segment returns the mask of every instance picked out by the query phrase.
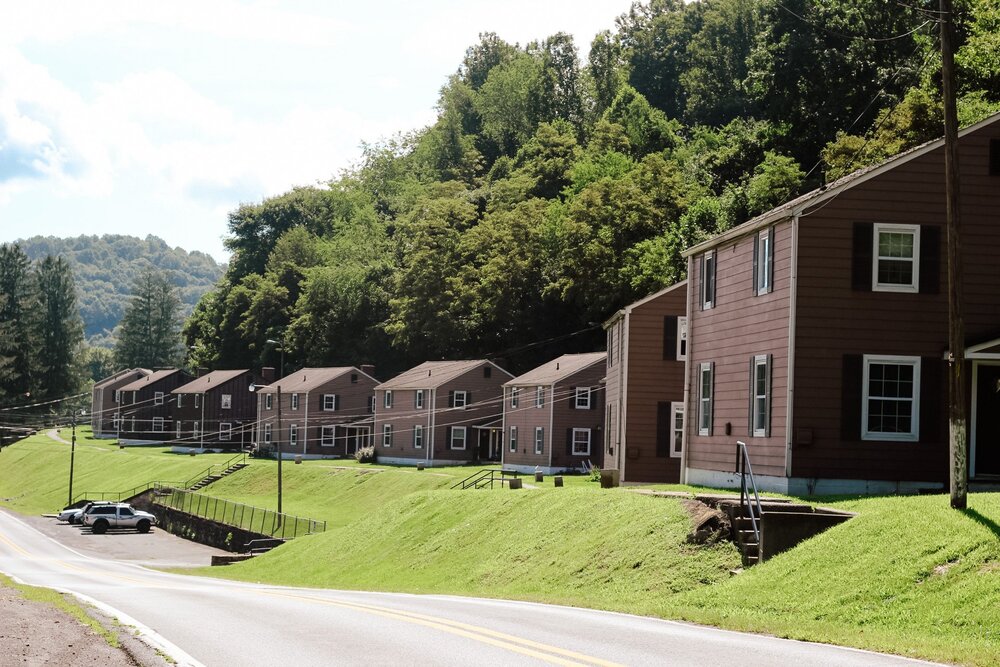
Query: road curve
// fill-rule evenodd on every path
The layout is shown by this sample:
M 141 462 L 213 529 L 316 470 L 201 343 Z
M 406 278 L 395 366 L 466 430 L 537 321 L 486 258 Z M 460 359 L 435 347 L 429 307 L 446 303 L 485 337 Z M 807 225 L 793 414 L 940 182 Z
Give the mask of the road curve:
M 637 616 L 541 604 L 443 596 L 355 592 L 268 586 L 165 573 L 118 561 L 98 559 L 82 555 L 45 536 L 10 513 L 0 510 L 0 570 L 29 584 L 68 591 L 95 602 L 141 632 L 150 643 L 171 655 L 181 665 L 231 666 L 276 665 L 561 665 L 700 665 L 743 664 L 759 666 L 801 664 L 844 667 L 871 667 L 931 664 L 898 657 L 837 647 L 733 632 Z

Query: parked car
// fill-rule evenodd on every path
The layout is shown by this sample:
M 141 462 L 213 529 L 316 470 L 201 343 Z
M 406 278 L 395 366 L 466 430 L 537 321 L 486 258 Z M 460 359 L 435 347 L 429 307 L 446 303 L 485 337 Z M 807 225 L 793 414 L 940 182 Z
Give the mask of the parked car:
M 141 533 L 147 533 L 156 522 L 156 517 L 150 513 L 135 509 L 124 503 L 116 503 L 111 505 L 91 507 L 89 511 L 82 515 L 82 525 L 91 527 L 94 534 L 103 534 L 110 528 L 134 528 Z
M 80 507 L 65 509 L 57 515 L 57 519 L 61 521 L 65 521 L 71 525 L 79 523 L 82 516 L 87 510 L 94 506 L 112 504 L 112 501 L 92 501 Z

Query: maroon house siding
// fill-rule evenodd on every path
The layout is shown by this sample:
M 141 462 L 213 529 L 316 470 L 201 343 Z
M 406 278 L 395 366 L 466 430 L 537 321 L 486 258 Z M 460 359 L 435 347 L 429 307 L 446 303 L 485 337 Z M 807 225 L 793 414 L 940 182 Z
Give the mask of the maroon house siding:
M 115 417 L 120 411 L 121 407 L 119 392 L 121 388 L 149 375 L 152 372 L 144 369 L 125 369 L 95 384 L 92 391 L 91 426 L 94 437 L 110 437 L 117 436 L 117 430 L 114 425 Z
M 249 389 L 259 379 L 249 370 L 232 370 L 228 371 L 213 371 L 174 390 L 174 420 L 180 422 L 180 446 L 238 449 L 251 445 L 256 417 L 256 394 Z M 229 396 L 229 407 L 223 407 L 223 396 Z M 225 439 L 225 425 L 229 426 L 229 438 Z M 182 401 L 179 407 L 175 404 L 178 398 Z M 197 423 L 197 435 L 195 429 Z
M 121 422 L 120 439 L 132 441 L 166 441 L 174 438 L 173 419 L 173 402 L 171 393 L 175 388 L 188 382 L 191 378 L 190 374 L 178 369 L 166 369 L 156 371 L 149 375 L 124 386 L 119 390 L 123 402 L 120 407 Z M 163 431 L 154 430 L 158 419 L 163 419 Z M 156 404 L 156 393 L 162 393 L 162 403 Z

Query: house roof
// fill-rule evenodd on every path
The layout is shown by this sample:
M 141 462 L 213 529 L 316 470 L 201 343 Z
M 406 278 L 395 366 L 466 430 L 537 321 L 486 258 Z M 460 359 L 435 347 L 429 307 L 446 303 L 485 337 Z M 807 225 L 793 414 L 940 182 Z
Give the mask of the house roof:
M 458 377 L 471 370 L 487 364 L 509 377 L 513 377 L 512 375 L 489 360 L 428 361 L 400 374 L 384 383 L 378 385 L 375 389 L 431 389 L 436 388 Z
M 285 377 L 270 384 L 256 388 L 259 393 L 276 393 L 278 385 L 286 392 L 309 392 L 349 373 L 358 374 L 375 381 L 371 376 L 352 366 L 348 367 L 306 368 L 291 373 Z
M 120 388 L 120 391 L 138 391 L 150 385 L 181 371 L 178 369 L 174 368 L 172 369 L 163 369 L 155 371 L 143 378 L 134 381 Z
M 602 324 L 605 329 L 623 316 L 631 312 L 632 310 L 686 285 L 688 280 L 685 279 L 658 291 L 634 302 L 617 311 Z
M 93 389 L 100 389 L 121 380 L 130 374 L 138 372 L 148 376 L 152 371 L 140 368 L 127 368 L 118 371 L 112 375 L 101 380 L 95 383 Z
M 942 147 L 944 143 L 944 138 L 939 138 L 903 152 L 879 164 L 863 168 L 780 205 L 713 238 L 689 248 L 681 253 L 685 257 L 700 253 L 779 221 L 800 215 L 809 207 L 818 205 L 835 197 L 847 190 L 885 172 Z M 1000 120 L 1000 113 L 996 113 L 979 122 L 960 131 L 959 138 L 975 132 Z
M 241 375 L 250 373 L 250 369 L 242 369 L 238 370 L 221 370 L 211 372 L 173 390 L 171 394 L 202 394 L 212 390 Z
M 592 352 L 594 353 L 570 354 L 563 355 L 510 380 L 503 386 L 532 386 L 553 384 L 565 379 L 582 370 L 599 363 L 606 363 L 607 352 Z

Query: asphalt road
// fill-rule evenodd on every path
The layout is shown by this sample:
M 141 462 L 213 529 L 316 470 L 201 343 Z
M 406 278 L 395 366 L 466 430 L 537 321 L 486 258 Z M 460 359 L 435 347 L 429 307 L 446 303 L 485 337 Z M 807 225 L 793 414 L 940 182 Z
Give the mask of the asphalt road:
M 131 563 L 88 556 L 54 541 L 12 514 L 0 510 L 0 570 L 27 583 L 73 592 L 96 603 L 138 629 L 144 640 L 173 657 L 179 665 L 233 666 L 270 665 L 584 665 L 792 665 L 870 667 L 928 664 L 902 658 L 842 648 L 738 633 L 642 617 L 557 606 L 469 598 L 285 588 L 163 573 Z M 105 535 L 108 540 L 120 539 L 120 535 Z

